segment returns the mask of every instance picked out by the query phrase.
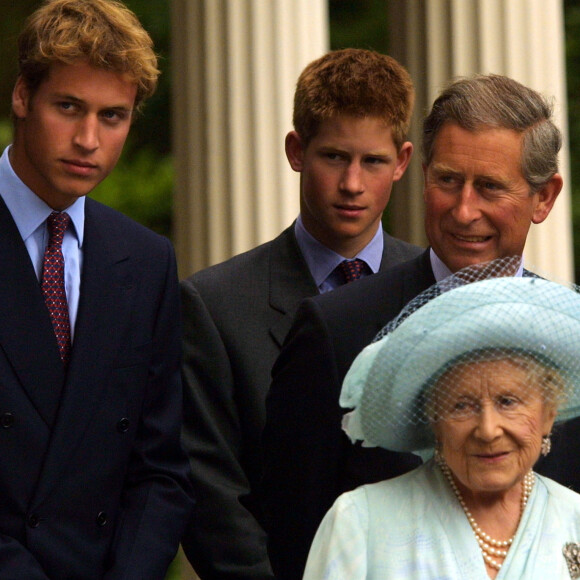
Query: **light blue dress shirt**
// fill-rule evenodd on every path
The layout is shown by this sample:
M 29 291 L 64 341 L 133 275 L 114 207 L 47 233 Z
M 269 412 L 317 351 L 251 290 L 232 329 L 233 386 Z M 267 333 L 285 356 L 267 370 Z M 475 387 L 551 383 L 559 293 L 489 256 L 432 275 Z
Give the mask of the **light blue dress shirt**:
M 27 187 L 13 170 L 9 160 L 9 147 L 7 147 L 0 158 L 0 195 L 10 211 L 30 256 L 37 277 L 40 283 L 42 277 L 43 259 L 48 240 L 46 220 L 53 210 Z M 83 254 L 84 218 L 85 198 L 81 197 L 65 210 L 72 219 L 63 239 L 62 250 L 65 262 L 65 283 L 71 328 L 71 339 L 73 339 L 79 301 Z
M 299 215 L 295 224 L 295 233 L 298 244 L 320 293 L 331 291 L 343 283 L 342 277 L 334 271 L 339 264 L 346 259 L 318 241 L 306 230 Z M 379 224 L 376 234 L 366 247 L 354 257 L 365 261 L 373 273 L 379 272 L 383 251 L 384 241 L 382 229 Z

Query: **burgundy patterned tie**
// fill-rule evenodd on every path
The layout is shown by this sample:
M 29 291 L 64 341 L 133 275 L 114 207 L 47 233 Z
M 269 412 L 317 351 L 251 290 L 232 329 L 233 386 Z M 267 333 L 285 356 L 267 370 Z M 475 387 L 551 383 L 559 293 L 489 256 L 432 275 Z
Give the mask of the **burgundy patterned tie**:
M 365 271 L 367 267 L 366 263 L 360 259 L 356 259 L 352 260 L 345 260 L 340 263 L 337 268 L 340 271 L 344 278 L 344 283 L 348 283 L 353 281 L 359 279 Z
M 49 311 L 53 327 L 57 340 L 62 361 L 66 364 L 69 358 L 71 346 L 71 340 L 69 315 L 64 280 L 64 258 L 62 252 L 62 243 L 64 234 L 70 222 L 70 216 L 64 212 L 52 212 L 47 219 L 47 224 L 49 235 L 49 241 L 44 256 L 42 284 L 42 290 L 47 307 Z

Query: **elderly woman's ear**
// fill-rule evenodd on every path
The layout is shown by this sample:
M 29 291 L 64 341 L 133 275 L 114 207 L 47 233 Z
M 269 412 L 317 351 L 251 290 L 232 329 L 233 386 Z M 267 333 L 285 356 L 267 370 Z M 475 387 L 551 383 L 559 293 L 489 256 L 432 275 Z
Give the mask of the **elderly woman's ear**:
M 545 410 L 545 418 L 543 426 L 543 430 L 542 441 L 540 451 L 541 455 L 545 457 L 550 453 L 551 449 L 551 438 L 553 426 L 557 415 L 557 409 L 555 405 L 548 405 Z
M 544 436 L 548 436 L 551 434 L 552 430 L 557 414 L 556 408 L 552 405 L 546 407 L 545 412 L 545 417 L 542 431 Z

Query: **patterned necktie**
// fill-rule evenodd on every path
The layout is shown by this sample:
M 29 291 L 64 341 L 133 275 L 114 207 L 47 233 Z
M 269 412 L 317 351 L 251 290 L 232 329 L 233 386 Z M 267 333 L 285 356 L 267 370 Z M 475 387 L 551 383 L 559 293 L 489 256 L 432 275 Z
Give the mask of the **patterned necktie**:
M 348 283 L 353 281 L 359 279 L 365 271 L 367 267 L 366 263 L 360 259 L 356 259 L 352 260 L 345 260 L 340 263 L 337 268 L 342 275 L 344 279 L 344 283 Z
M 68 362 L 71 346 L 70 322 L 64 280 L 64 258 L 62 252 L 62 243 L 64 235 L 70 221 L 69 214 L 62 212 L 52 212 L 47 219 L 47 226 L 49 234 L 49 241 L 44 256 L 42 284 L 42 292 L 49 312 L 59 348 L 61 358 L 64 364 Z

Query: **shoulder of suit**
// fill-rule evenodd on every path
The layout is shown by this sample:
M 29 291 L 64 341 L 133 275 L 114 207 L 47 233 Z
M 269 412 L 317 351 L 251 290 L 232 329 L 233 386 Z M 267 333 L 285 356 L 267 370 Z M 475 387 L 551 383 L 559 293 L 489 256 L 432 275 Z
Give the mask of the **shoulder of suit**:
M 89 221 L 93 220 L 101 228 L 109 229 L 111 234 L 122 238 L 125 242 L 129 242 L 134 239 L 139 243 L 143 243 L 147 241 L 150 243 L 157 243 L 161 242 L 165 245 L 168 241 L 167 238 L 157 233 L 122 213 L 91 198 L 87 198 L 85 204 L 85 220 Z
M 387 252 L 395 252 L 405 260 L 411 259 L 421 254 L 426 249 L 410 243 L 392 236 L 386 232 L 384 232 L 384 245 Z
M 293 235 L 288 228 L 274 239 L 264 243 L 252 249 L 234 256 L 224 261 L 200 270 L 187 278 L 195 285 L 204 284 L 214 284 L 226 279 L 245 279 L 257 268 L 263 270 L 267 267 L 267 261 L 270 254 L 273 249 L 283 247 L 293 243 L 291 236 Z

